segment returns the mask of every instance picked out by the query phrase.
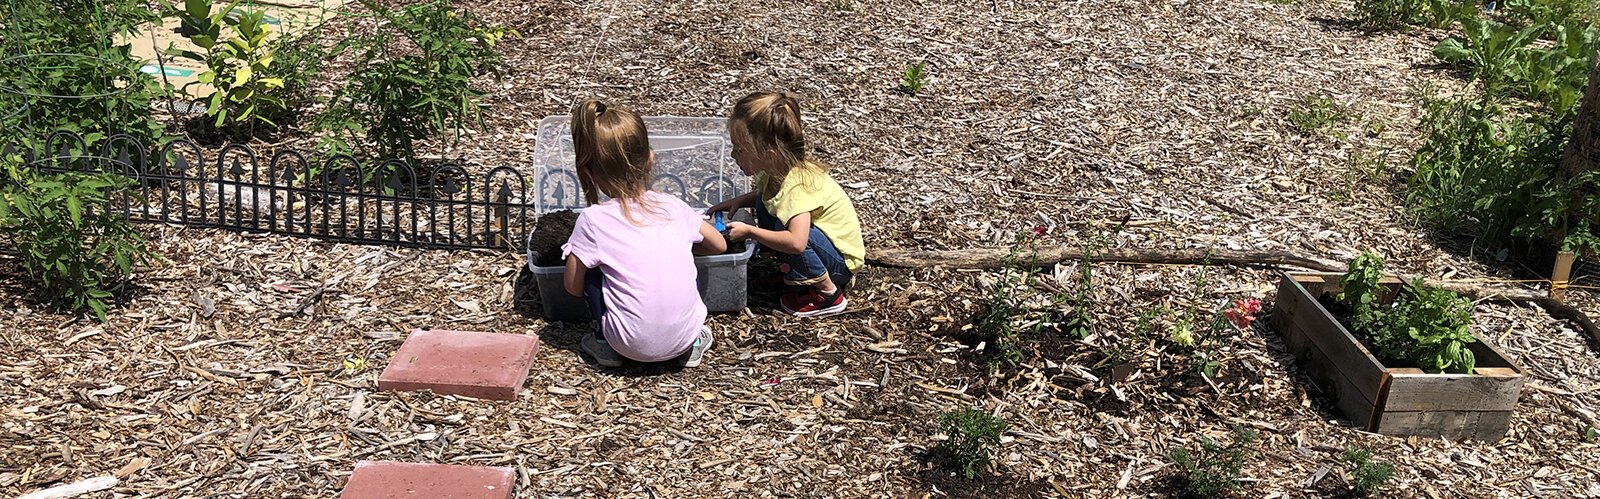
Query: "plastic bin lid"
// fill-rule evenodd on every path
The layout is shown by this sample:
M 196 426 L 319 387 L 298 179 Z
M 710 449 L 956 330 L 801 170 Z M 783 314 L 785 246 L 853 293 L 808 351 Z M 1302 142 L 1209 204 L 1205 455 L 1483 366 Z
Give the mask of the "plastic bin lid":
M 749 191 L 750 181 L 738 169 L 731 156 L 731 145 L 726 133 L 725 118 L 648 116 L 643 118 L 650 133 L 650 144 L 655 153 L 653 190 L 681 198 L 692 208 L 703 209 Z M 584 207 L 582 193 L 574 167 L 575 161 L 569 116 L 549 116 L 539 122 L 533 162 L 536 168 L 532 189 L 536 193 L 535 210 L 539 214 Z

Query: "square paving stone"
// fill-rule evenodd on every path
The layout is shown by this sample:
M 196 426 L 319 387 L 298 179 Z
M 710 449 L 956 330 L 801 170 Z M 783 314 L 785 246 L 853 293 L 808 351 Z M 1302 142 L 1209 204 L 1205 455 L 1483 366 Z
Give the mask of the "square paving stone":
M 379 389 L 393 391 L 430 390 L 437 394 L 497 400 L 514 400 L 527 377 L 538 346 L 537 337 L 530 335 L 438 330 L 414 330 L 391 358 L 378 381 Z
M 383 461 L 358 461 L 353 473 L 339 497 L 343 499 L 387 499 L 406 498 L 429 499 L 511 499 L 516 479 L 511 467 L 489 467 Z

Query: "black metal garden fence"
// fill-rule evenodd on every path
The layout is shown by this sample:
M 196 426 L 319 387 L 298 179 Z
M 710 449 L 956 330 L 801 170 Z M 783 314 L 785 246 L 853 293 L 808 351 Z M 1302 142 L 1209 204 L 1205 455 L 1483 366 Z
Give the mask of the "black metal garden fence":
M 538 212 L 529 178 L 515 168 L 501 166 L 482 170 L 448 162 L 419 168 L 398 159 L 363 164 L 349 155 L 333 155 L 318 163 L 295 149 L 280 149 L 265 158 L 249 145 L 233 143 L 210 151 L 185 138 L 150 147 L 129 135 L 111 135 L 92 148 L 81 135 L 58 130 L 31 147 L 5 146 L 3 155 L 22 155 L 25 166 L 43 172 L 117 172 L 136 180 L 119 202 L 129 220 L 274 233 L 352 243 L 431 248 L 521 250 Z M 557 199 L 552 205 L 576 204 L 577 184 L 559 191 L 561 195 L 570 190 L 573 200 Z M 567 183 L 563 175 L 554 181 Z

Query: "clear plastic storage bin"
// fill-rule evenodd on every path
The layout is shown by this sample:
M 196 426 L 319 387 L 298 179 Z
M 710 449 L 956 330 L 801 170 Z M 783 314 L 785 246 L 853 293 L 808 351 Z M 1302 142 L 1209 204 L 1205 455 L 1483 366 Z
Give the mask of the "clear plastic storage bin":
M 731 156 L 725 118 L 661 117 L 644 117 L 656 157 L 653 190 L 681 198 L 691 207 L 701 210 L 749 191 L 749 179 L 739 171 Z M 569 116 L 552 116 L 540 120 L 534 156 L 535 172 L 536 212 L 541 214 L 564 210 L 580 210 L 585 205 L 574 167 L 575 161 Z M 735 312 L 746 308 L 748 263 L 757 245 L 750 241 L 743 253 L 696 257 L 699 293 L 710 312 Z M 535 265 L 535 255 L 528 254 L 528 267 L 534 275 L 546 319 L 557 321 L 583 321 L 592 319 L 584 300 L 566 293 L 563 284 L 564 266 L 542 267 Z

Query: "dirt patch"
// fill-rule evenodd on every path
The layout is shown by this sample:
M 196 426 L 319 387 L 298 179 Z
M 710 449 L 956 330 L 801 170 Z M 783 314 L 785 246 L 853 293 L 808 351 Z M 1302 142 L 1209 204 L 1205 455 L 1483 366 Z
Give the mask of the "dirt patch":
M 1046 482 L 1028 479 L 1009 472 L 1002 472 L 998 474 L 984 474 L 975 479 L 967 480 L 953 472 L 937 466 L 933 466 L 922 471 L 917 475 L 924 486 L 932 488 L 956 498 L 979 498 L 994 499 L 1047 497 L 1053 495 L 1054 491 Z M 931 454 L 926 457 L 932 459 Z
M 551 267 L 563 265 L 562 247 L 570 237 L 578 217 L 579 213 L 569 210 L 563 210 L 542 215 L 539 219 L 530 241 L 530 252 L 534 257 L 536 265 L 543 267 Z

